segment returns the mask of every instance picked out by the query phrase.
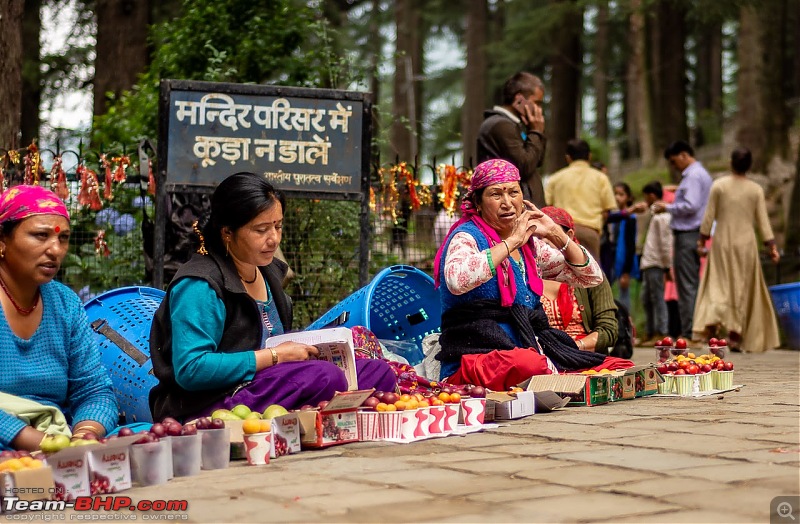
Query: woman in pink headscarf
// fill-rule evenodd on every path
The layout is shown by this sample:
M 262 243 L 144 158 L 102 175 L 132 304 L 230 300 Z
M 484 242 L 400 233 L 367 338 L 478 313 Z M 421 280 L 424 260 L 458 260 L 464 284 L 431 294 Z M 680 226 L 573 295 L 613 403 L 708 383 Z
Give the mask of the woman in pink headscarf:
M 486 161 L 477 166 L 462 204 L 463 217 L 451 229 L 435 260 L 434 277 L 441 291 L 442 319 L 441 350 L 436 358 L 442 363 L 440 378 L 453 383 L 472 383 L 499 390 L 515 385 L 534 375 L 602 366 L 605 360 L 602 354 L 580 351 L 569 335 L 550 327 L 540 303 L 544 278 L 564 282 L 576 287 L 591 287 L 602 283 L 603 274 L 598 264 L 584 248 L 573 242 L 563 229 L 530 202 L 523 200 L 518 169 L 507 161 L 496 159 Z
M 0 320 L 0 449 L 37 450 L 46 434 L 56 432 L 80 438 L 88 432 L 100 437 L 115 427 L 118 420 L 118 409 L 109 378 L 104 368 L 81 301 L 73 291 L 54 280 L 68 249 L 70 233 L 69 215 L 63 202 L 51 191 L 42 187 L 21 185 L 10 188 L 0 196 L 0 303 L 3 311 Z

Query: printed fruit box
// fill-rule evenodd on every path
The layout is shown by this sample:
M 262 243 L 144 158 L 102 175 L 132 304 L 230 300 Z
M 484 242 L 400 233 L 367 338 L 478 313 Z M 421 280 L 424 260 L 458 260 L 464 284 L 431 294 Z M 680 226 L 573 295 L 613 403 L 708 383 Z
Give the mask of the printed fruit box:
M 528 391 L 539 392 L 552 391 L 564 398 L 569 398 L 568 406 L 595 406 L 609 402 L 609 374 L 597 374 L 593 375 L 577 374 L 559 374 L 555 375 L 540 375 L 532 377 L 528 385 Z
M 635 396 L 638 397 L 654 395 L 658 393 L 658 384 L 663 383 L 664 379 L 654 365 L 636 366 L 625 370 L 625 375 L 635 375 Z
M 107 441 L 106 443 L 96 446 L 87 447 L 90 478 L 90 491 L 92 495 L 118 492 L 132 487 L 132 479 L 130 461 L 130 445 L 140 437 L 130 436 Z
M 275 458 L 286 455 L 301 452 L 301 436 L 299 416 L 298 413 L 290 413 L 285 415 L 273 418 L 271 424 L 270 458 Z
M 615 402 L 625 400 L 631 400 L 636 398 L 636 378 L 639 374 L 615 374 L 610 375 L 609 382 L 610 386 L 609 395 L 609 402 Z
M 357 419 L 359 435 L 359 440 L 364 441 L 376 441 L 381 440 L 382 436 L 380 425 L 380 413 L 373 410 L 359 410 L 357 413 Z
M 357 408 L 375 391 L 372 389 L 337 393 L 324 409 L 316 409 L 297 412 L 299 417 L 302 447 L 318 448 L 358 441 L 359 437 Z
M 39 500 L 47 500 L 53 498 L 55 491 L 52 470 L 49 466 L 45 466 L 34 469 L 26 469 L 15 471 L 7 471 L 0 474 L 0 514 L 8 513 L 3 504 L 3 499 L 12 498 L 16 498 L 23 501 L 33 502 Z

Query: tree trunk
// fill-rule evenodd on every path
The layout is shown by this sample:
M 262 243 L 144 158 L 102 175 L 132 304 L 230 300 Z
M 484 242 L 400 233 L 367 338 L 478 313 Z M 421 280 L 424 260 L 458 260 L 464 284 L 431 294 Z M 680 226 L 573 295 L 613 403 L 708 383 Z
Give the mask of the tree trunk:
M 373 137 L 378 135 L 380 128 L 380 122 L 378 110 L 378 106 L 380 102 L 380 83 L 379 68 L 381 61 L 381 51 L 383 44 L 383 39 L 381 35 L 380 18 L 381 4 L 381 0 L 372 0 L 368 36 L 368 40 L 370 44 L 369 65 L 369 79 L 370 91 L 372 95 L 372 127 Z M 379 151 L 377 147 L 373 147 L 373 157 L 379 157 Z M 373 140 L 373 144 L 377 144 L 377 141 Z
M 645 53 L 646 41 L 644 15 L 642 11 L 641 0 L 631 0 L 630 30 L 631 50 L 629 61 L 629 87 L 634 116 L 631 123 L 634 125 L 638 139 L 639 154 L 642 164 L 646 166 L 652 165 L 655 160 L 649 102 L 648 78 L 646 72 L 646 57 Z
M 93 114 L 98 117 L 107 111 L 107 93 L 112 93 L 117 96 L 134 85 L 139 74 L 144 71 L 148 61 L 147 32 L 149 20 L 149 0 L 96 0 L 97 32 L 96 45 L 95 74 L 93 86 L 94 102 Z
M 582 58 L 581 50 L 582 10 L 573 0 L 553 0 L 554 5 L 569 1 L 569 8 L 564 10 L 563 20 L 556 27 L 553 37 L 554 51 L 550 58 L 552 70 L 551 93 L 551 114 L 548 119 L 548 144 L 546 154 L 545 171 L 551 173 L 565 166 L 566 143 L 576 135 L 578 101 L 581 91 L 580 87 Z
M 21 144 L 26 145 L 30 144 L 34 139 L 39 137 L 41 93 L 40 51 L 41 9 L 41 0 L 25 0 L 24 12 L 22 22 L 22 40 L 23 64 L 21 110 L 21 131 L 22 135 Z
M 3 28 L 0 32 L 0 69 L 3 73 L 3 78 L 0 82 L 0 134 L 0 149 L 14 149 L 19 147 L 18 137 L 20 130 L 21 112 L 22 68 L 23 57 L 21 31 L 24 0 L 0 0 L 0 19 L 3 23 Z
M 696 31 L 696 55 L 697 61 L 695 79 L 695 104 L 697 123 L 696 144 L 700 146 L 712 140 L 716 141 L 721 135 L 722 117 L 722 69 L 721 65 L 722 51 L 722 30 L 721 23 L 716 22 L 707 24 L 701 24 Z
M 462 110 L 462 137 L 463 165 L 471 165 L 476 157 L 476 146 L 478 130 L 483 119 L 484 102 L 486 98 L 487 59 L 486 54 L 488 5 L 486 0 L 470 0 L 468 4 L 466 19 L 466 67 L 464 71 L 464 86 L 465 98 Z
M 763 129 L 765 134 L 766 146 L 764 161 L 768 163 L 774 155 L 787 160 L 789 156 L 789 129 L 791 125 L 792 114 L 787 103 L 790 97 L 789 85 L 790 81 L 788 48 L 790 44 L 788 36 L 788 0 L 775 0 L 771 4 L 771 9 L 760 9 L 761 34 L 763 49 L 769 51 L 764 53 L 761 65 L 762 70 L 760 84 L 764 109 L 763 114 Z
M 598 0 L 597 23 L 594 45 L 594 63 L 593 84 L 595 96 L 596 123 L 595 128 L 596 136 L 604 141 L 608 141 L 608 91 L 609 61 L 608 57 L 609 43 L 609 9 L 607 0 Z
M 686 10 L 682 4 L 668 0 L 660 0 L 657 6 L 657 22 L 660 28 L 658 43 L 659 68 L 655 72 L 659 79 L 660 93 L 653 108 L 659 113 L 658 125 L 655 129 L 655 142 L 665 147 L 670 142 L 680 139 L 688 140 L 687 110 L 686 101 L 687 88 L 685 48 L 686 32 Z
M 395 5 L 396 39 L 395 60 L 395 68 L 392 105 L 393 121 L 390 131 L 390 145 L 394 154 L 402 160 L 411 162 L 417 153 L 416 142 L 413 135 L 416 128 L 416 118 L 415 111 L 416 103 L 413 85 L 413 66 L 411 62 L 414 56 L 412 28 L 410 26 L 411 13 L 413 0 L 396 0 Z
M 758 11 L 753 6 L 743 6 L 740 11 L 740 19 L 738 35 L 737 58 L 739 67 L 737 79 L 737 126 L 736 139 L 737 143 L 750 149 L 753 156 L 753 171 L 762 173 L 767 161 L 765 157 L 766 145 L 766 138 L 762 124 L 764 117 L 763 100 L 761 94 L 760 84 L 762 71 L 761 67 L 764 53 L 760 36 L 760 25 Z
M 412 0 L 410 13 L 411 39 L 411 48 L 413 52 L 411 64 L 412 73 L 411 86 L 414 92 L 414 114 L 415 125 L 411 128 L 415 131 L 413 136 L 415 156 L 419 155 L 421 151 L 421 142 L 424 135 L 424 128 L 423 123 L 425 118 L 424 87 L 422 80 L 424 76 L 424 48 L 426 28 L 421 14 L 425 2 L 421 0 Z

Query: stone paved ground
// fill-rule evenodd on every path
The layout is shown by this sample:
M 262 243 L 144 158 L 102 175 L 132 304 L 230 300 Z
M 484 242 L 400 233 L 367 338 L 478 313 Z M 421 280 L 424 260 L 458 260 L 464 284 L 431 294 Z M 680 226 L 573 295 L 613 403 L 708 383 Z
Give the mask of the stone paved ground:
M 178 479 L 157 487 L 136 488 L 125 493 L 135 499 L 189 500 L 188 520 L 192 522 L 682 522 L 770 522 L 770 500 L 779 495 L 800 495 L 800 352 L 774 351 L 759 355 L 734 355 L 736 382 L 747 385 L 739 391 L 702 399 L 650 398 L 586 408 L 570 408 L 529 417 L 483 433 L 406 444 L 360 443 L 284 457 L 260 468 L 235 463 L 227 470 L 203 472 L 198 476 Z M 634 357 L 638 364 L 650 361 L 653 350 L 641 348 Z M 137 521 L 148 516 L 139 512 Z

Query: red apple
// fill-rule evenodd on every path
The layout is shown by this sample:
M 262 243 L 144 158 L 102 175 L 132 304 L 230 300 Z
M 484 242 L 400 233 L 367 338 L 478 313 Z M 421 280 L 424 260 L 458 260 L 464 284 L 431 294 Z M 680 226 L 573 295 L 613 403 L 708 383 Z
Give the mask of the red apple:
M 373 409 L 380 403 L 379 399 L 373 396 L 366 398 L 365 400 L 362 404 L 363 407 Z
M 718 339 L 714 337 L 710 338 L 708 343 L 710 347 L 714 347 L 718 345 Z
M 700 372 L 700 368 L 696 364 L 692 364 L 688 366 L 687 370 L 686 370 L 688 374 L 694 375 L 699 373 Z
M 216 418 L 211 421 L 209 428 L 210 429 L 223 429 L 225 426 L 224 421 L 221 419 Z
M 668 371 L 668 366 L 664 364 L 661 365 L 657 367 L 658 370 L 662 375 L 667 373 Z
M 678 338 L 675 343 L 675 348 L 678 349 L 686 349 L 687 347 L 687 341 L 683 338 Z
M 671 362 L 667 364 L 667 366 L 668 370 L 673 372 L 678 370 L 679 368 L 677 363 L 675 362 Z
M 128 427 L 123 427 L 118 431 L 118 435 L 121 437 L 125 437 L 130 436 L 134 434 L 133 430 Z
M 197 428 L 195 424 L 188 424 L 183 426 L 181 433 L 181 435 L 193 435 L 197 434 Z
M 662 339 L 662 345 L 667 346 L 672 346 L 673 344 L 673 340 L 671 337 L 667 336 Z
M 683 369 L 679 369 L 674 372 L 675 375 L 685 375 L 686 373 L 687 372 Z
M 701 368 L 702 372 L 705 373 L 712 371 L 712 366 L 709 364 L 704 364 Z
M 393 404 L 399 400 L 399 396 L 396 393 L 392 392 L 386 392 L 383 397 L 383 402 L 387 404 Z
M 718 342 L 718 346 L 724 347 L 727 346 L 727 342 L 726 339 L 719 339 Z
M 725 362 L 724 367 L 724 371 L 731 371 L 734 369 L 734 365 L 733 362 L 728 361 L 730 362 Z

